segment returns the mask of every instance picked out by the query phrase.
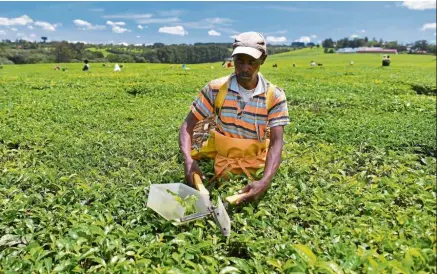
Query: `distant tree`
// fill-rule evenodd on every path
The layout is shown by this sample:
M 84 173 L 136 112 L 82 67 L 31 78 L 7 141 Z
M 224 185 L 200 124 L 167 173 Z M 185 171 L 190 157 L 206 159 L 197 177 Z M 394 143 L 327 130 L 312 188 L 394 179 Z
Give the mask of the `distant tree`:
M 322 46 L 325 48 L 332 48 L 334 47 L 334 43 L 332 39 L 330 38 L 328 39 L 324 39 L 326 40 L 322 41 Z
M 417 50 L 426 51 L 428 50 L 428 42 L 425 40 L 419 40 L 414 43 L 413 48 Z
M 71 61 L 71 60 L 74 56 L 74 51 L 70 48 L 70 44 L 68 42 L 64 41 L 62 41 L 57 44 L 55 48 L 56 60 L 56 62 L 63 63 L 67 63 Z
M 303 42 L 292 42 L 291 47 L 296 48 L 301 48 L 305 47 L 305 43 Z
M 46 43 L 46 40 L 49 38 L 45 37 L 41 37 L 41 38 L 43 41 L 43 43 Z
M 153 46 L 153 48 L 162 48 L 166 46 L 162 43 L 154 43 Z

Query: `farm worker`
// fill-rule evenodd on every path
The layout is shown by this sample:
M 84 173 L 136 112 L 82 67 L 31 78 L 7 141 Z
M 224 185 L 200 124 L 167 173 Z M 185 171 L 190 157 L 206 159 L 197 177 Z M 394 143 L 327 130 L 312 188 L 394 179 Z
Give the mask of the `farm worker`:
M 259 71 L 267 56 L 266 40 L 259 32 L 244 32 L 235 38 L 232 55 L 235 66 L 235 72 L 228 76 L 210 81 L 201 91 L 191 106 L 188 114 L 180 129 L 179 140 L 180 149 L 184 159 L 185 176 L 188 184 L 193 185 L 193 175 L 197 173 L 205 180 L 197 162 L 202 157 L 208 157 L 214 159 L 214 167 L 215 175 L 211 181 L 219 177 L 225 177 L 228 171 L 235 174 L 245 174 L 250 178 L 251 182 L 238 192 L 245 195 L 235 203 L 245 202 L 257 199 L 268 189 L 271 181 L 280 165 L 283 145 L 283 136 L 284 126 L 290 123 L 289 119 L 286 96 L 283 90 L 269 82 Z M 217 125 L 216 129 L 211 131 L 209 138 L 200 150 L 191 150 L 193 130 L 197 122 L 211 116 L 215 117 Z M 259 180 L 254 180 L 250 172 L 254 172 L 264 167 L 263 177 Z M 270 140 L 265 135 L 268 126 L 270 130 Z
M 121 71 L 121 69 L 118 64 L 117 62 L 114 67 L 114 72 Z
M 84 60 L 85 65 L 84 66 L 82 70 L 84 71 L 88 71 L 89 69 L 89 67 L 88 60 Z

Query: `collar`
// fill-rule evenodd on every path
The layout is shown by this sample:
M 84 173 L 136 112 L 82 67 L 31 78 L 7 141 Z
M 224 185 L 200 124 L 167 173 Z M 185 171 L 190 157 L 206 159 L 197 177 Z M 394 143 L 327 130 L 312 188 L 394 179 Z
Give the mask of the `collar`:
M 258 82 L 256 87 L 251 97 L 262 94 L 262 93 L 266 92 L 267 88 L 267 82 L 263 75 L 259 72 L 258 73 Z M 230 75 L 231 80 L 230 85 L 230 89 L 239 93 L 240 93 L 238 86 L 237 78 L 235 73 L 234 73 Z

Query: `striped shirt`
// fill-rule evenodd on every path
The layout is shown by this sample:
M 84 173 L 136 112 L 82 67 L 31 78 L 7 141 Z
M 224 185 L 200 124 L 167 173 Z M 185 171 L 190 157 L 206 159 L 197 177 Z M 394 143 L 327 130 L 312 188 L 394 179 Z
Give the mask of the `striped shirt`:
M 210 82 L 202 89 L 197 98 L 193 103 L 190 108 L 193 114 L 200 120 L 214 115 L 213 107 L 215 99 L 219 91 L 220 86 L 223 84 L 231 77 L 228 91 L 223 104 L 220 115 L 217 120 L 217 126 L 216 130 L 223 135 L 234 138 L 247 139 L 258 139 L 258 135 L 265 140 L 265 132 L 267 127 L 285 126 L 290 123 L 286 98 L 284 91 L 276 86 L 274 93 L 272 106 L 268 111 L 266 105 L 266 93 L 270 84 L 261 73 L 258 73 L 258 83 L 250 99 L 242 109 L 239 103 L 241 99 L 235 73 L 228 76 L 214 80 Z

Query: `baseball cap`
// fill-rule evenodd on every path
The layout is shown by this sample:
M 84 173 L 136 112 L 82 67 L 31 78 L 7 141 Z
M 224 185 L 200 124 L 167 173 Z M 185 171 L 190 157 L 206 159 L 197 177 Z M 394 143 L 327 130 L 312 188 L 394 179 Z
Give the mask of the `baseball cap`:
M 233 51 L 232 56 L 239 54 L 246 54 L 251 56 L 255 58 L 255 59 L 259 59 L 262 54 L 268 55 L 267 54 L 266 42 L 264 38 L 261 33 L 255 32 L 244 32 L 235 37 L 235 40 L 233 44 Z

